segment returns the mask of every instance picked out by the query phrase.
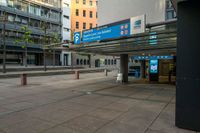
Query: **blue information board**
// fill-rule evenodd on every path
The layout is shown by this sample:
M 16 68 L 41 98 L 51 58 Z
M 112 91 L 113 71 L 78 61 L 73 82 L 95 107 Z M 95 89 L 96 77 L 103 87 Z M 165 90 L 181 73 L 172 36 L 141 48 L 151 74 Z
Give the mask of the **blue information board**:
M 155 74 L 159 73 L 158 72 L 158 60 L 150 60 L 149 63 L 149 67 L 150 65 L 149 70 L 150 68 L 150 73 Z
M 105 39 L 116 38 L 124 36 L 130 36 L 130 21 L 122 24 L 120 24 L 111 26 L 107 26 L 99 28 L 89 30 L 85 31 L 82 32 L 82 41 L 83 43 L 87 43 L 97 41 L 103 40 Z

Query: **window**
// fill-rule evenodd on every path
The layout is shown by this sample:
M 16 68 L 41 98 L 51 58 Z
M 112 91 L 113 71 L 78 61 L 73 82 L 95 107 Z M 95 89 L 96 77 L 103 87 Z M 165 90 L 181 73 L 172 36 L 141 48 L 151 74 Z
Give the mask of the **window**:
M 79 2 L 79 0 L 76 0 L 76 4 L 80 3 Z
M 77 65 L 79 65 L 79 59 L 77 59 L 76 62 Z
M 166 16 L 167 14 L 166 18 L 167 16 L 167 20 L 175 18 L 175 12 L 172 10 L 169 11 L 168 10 Z
M 96 11 L 96 18 L 98 18 L 98 13 Z
M 10 14 L 8 16 L 8 21 L 10 22 L 14 22 L 15 18 L 15 16 Z
M 76 29 L 79 29 L 79 22 L 76 22 Z
M 87 63 L 87 65 L 90 65 L 90 60 L 88 58 Z
M 115 66 L 117 64 L 117 60 L 115 58 L 114 62 Z
M 86 10 L 83 10 L 83 17 L 86 17 Z
M 84 59 L 84 65 L 86 65 L 86 59 Z
M 79 16 L 79 11 L 80 10 L 76 9 L 76 16 Z
M 105 59 L 105 65 L 107 65 L 107 59 Z
M 86 4 L 86 0 L 83 0 L 83 4 L 85 5 Z
M 84 21 L 83 25 L 83 29 L 86 29 L 86 23 Z
M 83 65 L 83 60 L 81 58 L 80 63 L 80 65 Z
M 68 28 L 64 28 L 65 31 L 68 32 L 71 30 Z
M 112 66 L 114 64 L 114 60 L 112 58 L 111 63 Z
M 173 6 L 171 2 L 171 1 L 168 0 L 166 3 L 168 3 L 166 5 L 167 9 L 172 8 L 173 8 Z
M 94 5 L 93 4 L 93 1 L 91 0 L 90 1 L 90 6 Z
M 69 7 L 69 4 L 68 3 L 64 3 L 65 7 Z
M 90 24 L 90 29 L 94 28 L 93 27 L 93 24 L 91 22 Z
M 96 6 L 98 6 L 98 1 L 96 1 Z
M 94 12 L 90 11 L 90 18 L 94 17 L 93 16 L 93 13 Z
M 108 59 L 108 65 L 110 65 L 111 61 L 110 63 L 110 59 Z

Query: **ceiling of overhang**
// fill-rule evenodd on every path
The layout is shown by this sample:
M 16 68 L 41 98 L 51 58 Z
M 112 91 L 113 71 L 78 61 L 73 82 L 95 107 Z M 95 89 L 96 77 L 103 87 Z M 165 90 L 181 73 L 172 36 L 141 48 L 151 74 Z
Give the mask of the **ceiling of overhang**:
M 151 41 L 152 39 L 149 39 L 152 35 L 148 33 L 137 35 L 131 37 L 114 40 L 109 41 L 92 43 L 83 45 L 75 48 L 70 48 L 70 50 L 78 52 L 89 53 L 99 54 L 106 55 L 118 55 L 122 54 L 139 55 L 148 54 L 155 55 L 174 54 L 176 51 L 176 30 L 162 30 L 164 31 L 160 31 L 156 32 L 156 39 L 154 39 Z

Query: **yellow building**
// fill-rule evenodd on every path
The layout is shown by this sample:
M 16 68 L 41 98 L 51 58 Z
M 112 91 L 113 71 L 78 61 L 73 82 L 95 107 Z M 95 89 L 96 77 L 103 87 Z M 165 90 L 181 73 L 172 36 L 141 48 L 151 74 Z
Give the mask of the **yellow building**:
M 97 7 L 98 1 L 96 0 L 72 0 L 71 3 L 71 28 L 73 32 L 78 31 L 80 31 L 96 27 L 97 25 Z

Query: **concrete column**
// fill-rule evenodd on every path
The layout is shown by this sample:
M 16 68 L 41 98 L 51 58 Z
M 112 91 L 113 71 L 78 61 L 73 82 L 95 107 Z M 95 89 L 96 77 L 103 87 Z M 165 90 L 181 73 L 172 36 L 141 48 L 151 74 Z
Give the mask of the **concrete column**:
M 128 63 L 129 57 L 128 59 L 128 54 L 121 54 L 120 57 L 120 73 L 124 74 L 123 75 L 123 82 L 126 83 L 128 82 Z
M 146 78 L 145 72 L 146 70 L 146 60 L 142 60 L 141 63 L 141 78 L 144 79 Z
M 195 1 L 190 0 L 178 3 L 178 31 L 177 54 L 177 86 L 176 91 L 177 89 L 176 96 L 176 126 L 197 131 L 200 131 L 200 68 L 199 70 L 200 63 L 199 58 L 200 52 L 200 44 L 199 46 L 200 41 L 199 36 L 200 38 L 200 3 L 199 5 L 197 0 Z

